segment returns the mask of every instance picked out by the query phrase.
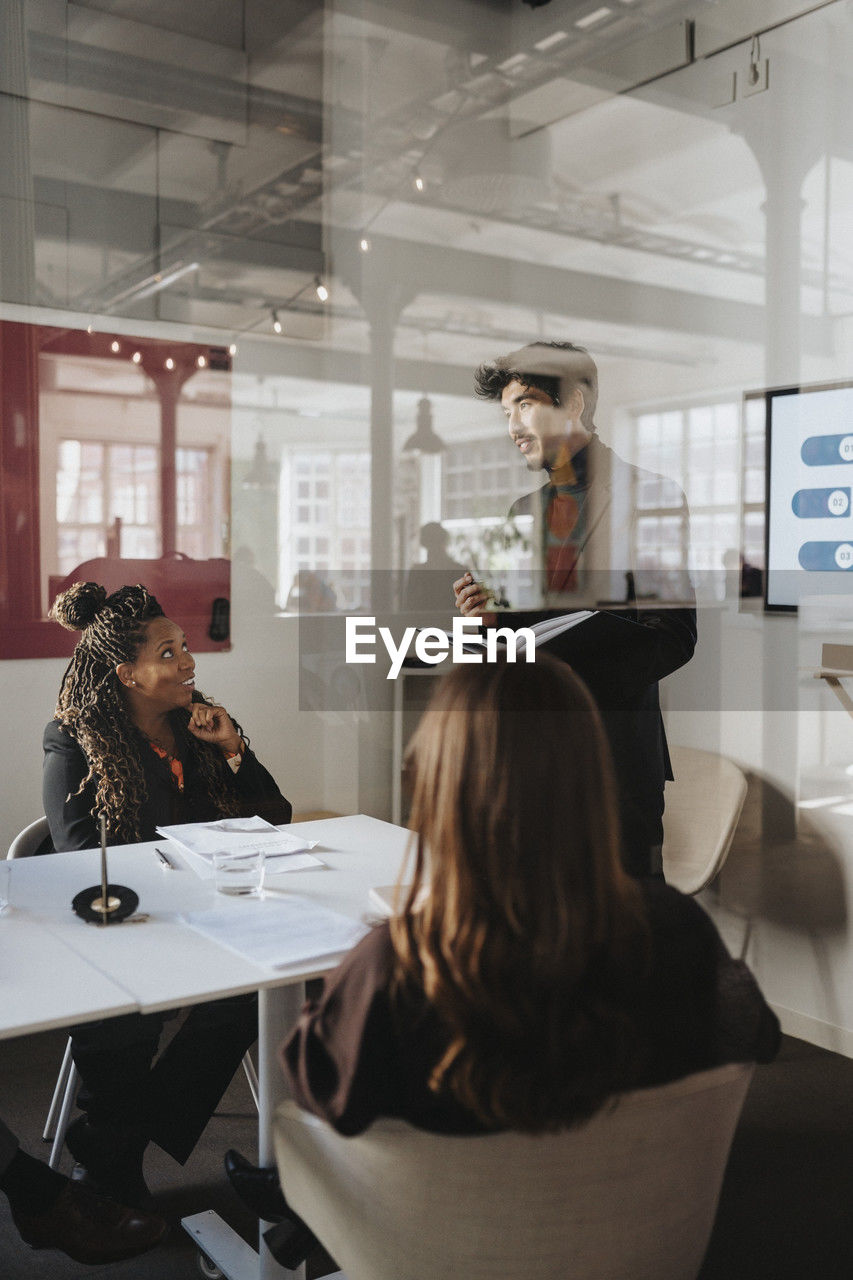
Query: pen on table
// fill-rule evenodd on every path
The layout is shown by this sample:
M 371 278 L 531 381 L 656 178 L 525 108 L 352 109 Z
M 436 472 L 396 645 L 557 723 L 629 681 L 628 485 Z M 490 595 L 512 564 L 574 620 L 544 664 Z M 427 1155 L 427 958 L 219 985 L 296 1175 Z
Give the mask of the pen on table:
M 179 869 L 175 863 L 159 848 L 155 848 L 155 851 L 162 865 L 168 869 L 173 870 Z

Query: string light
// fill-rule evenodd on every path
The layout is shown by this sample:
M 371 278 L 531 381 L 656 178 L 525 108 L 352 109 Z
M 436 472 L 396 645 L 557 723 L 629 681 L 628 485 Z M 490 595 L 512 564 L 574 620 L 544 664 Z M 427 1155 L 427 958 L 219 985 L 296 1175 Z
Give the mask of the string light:
M 238 348 L 236 343 L 231 343 L 228 348 L 229 355 L 236 356 Z
M 165 362 L 165 369 L 172 371 L 175 367 L 175 362 L 172 357 L 168 357 Z
M 416 191 L 423 192 L 425 187 L 425 183 L 423 177 L 419 174 L 414 177 L 413 184 Z
M 361 251 L 366 253 L 369 252 L 371 246 L 369 239 L 365 236 L 363 236 L 360 241 L 360 247 Z
M 277 334 L 282 334 L 283 327 L 277 311 L 275 308 L 272 312 L 272 325 L 273 331 Z
M 205 368 L 207 364 L 207 358 L 201 353 L 197 358 L 196 364 L 199 369 Z
M 329 291 L 327 287 L 323 282 L 319 276 L 315 276 L 315 289 L 318 299 L 322 302 L 326 302 L 329 297 Z
M 133 363 L 137 365 L 141 363 L 142 357 L 141 352 L 137 350 L 133 354 L 131 358 Z
M 120 351 L 120 344 L 117 340 L 113 340 L 111 344 L 111 351 L 117 355 Z

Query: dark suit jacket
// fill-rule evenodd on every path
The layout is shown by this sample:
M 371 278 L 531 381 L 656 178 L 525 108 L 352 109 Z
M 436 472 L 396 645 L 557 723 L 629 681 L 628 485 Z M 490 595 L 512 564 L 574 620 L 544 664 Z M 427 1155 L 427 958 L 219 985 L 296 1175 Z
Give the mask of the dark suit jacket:
M 54 720 L 49 723 L 44 731 L 43 801 L 54 849 L 62 851 L 95 847 L 99 844 L 98 825 L 92 813 L 95 787 L 91 782 L 78 796 L 77 791 L 88 770 L 86 757 L 72 734 Z M 159 758 L 152 749 L 142 751 L 143 770 L 147 797 L 143 806 L 139 841 L 156 840 L 156 825 L 208 821 L 221 816 L 204 790 L 190 760 L 185 763 L 184 792 L 180 794 L 170 780 L 168 762 Z M 291 805 L 281 794 L 273 778 L 248 748 L 235 775 L 221 755 L 222 778 L 238 797 L 242 812 L 248 816 L 256 813 L 274 823 L 288 823 L 292 815 Z
M 587 447 L 588 498 L 585 511 L 586 531 L 580 547 L 579 570 L 586 575 L 588 598 L 556 609 L 556 613 L 598 604 L 603 595 L 617 600 L 625 594 L 627 573 L 636 587 L 637 598 L 617 607 L 617 611 L 643 627 L 638 644 L 632 646 L 629 633 L 625 647 L 590 650 L 580 644 L 582 629 L 567 632 L 540 647 L 571 664 L 588 686 L 600 710 L 611 747 L 619 791 L 626 864 L 637 875 L 647 870 L 647 850 L 661 844 L 664 783 L 672 775 L 659 702 L 657 682 L 689 661 L 696 644 L 696 615 L 687 568 L 670 571 L 636 564 L 637 493 L 639 486 L 656 485 L 660 506 L 679 514 L 686 513 L 685 497 L 673 482 L 631 466 L 594 436 Z M 514 503 L 509 515 L 540 514 L 547 501 L 548 485 Z M 513 626 L 529 625 L 547 613 L 514 613 Z

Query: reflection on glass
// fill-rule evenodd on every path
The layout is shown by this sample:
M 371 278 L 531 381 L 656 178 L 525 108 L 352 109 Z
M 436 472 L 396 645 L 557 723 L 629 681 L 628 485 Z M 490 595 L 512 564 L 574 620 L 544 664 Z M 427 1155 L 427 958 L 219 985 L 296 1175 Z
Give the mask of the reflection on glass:
M 285 452 L 282 461 L 282 492 L 280 532 L 279 596 L 288 611 L 327 612 L 332 607 L 348 612 L 362 608 L 369 600 L 370 574 L 370 459 L 367 451 L 293 449 Z
M 3 416 L 4 457 L 30 459 L 29 473 L 5 465 L 0 477 L 0 491 L 7 528 L 17 530 L 18 552 L 0 600 L 4 615 L 2 656 L 33 656 L 64 651 L 68 643 L 56 627 L 41 622 L 58 590 L 70 581 L 88 577 L 110 588 L 143 580 L 171 613 L 187 625 L 195 650 L 221 646 L 229 640 L 220 618 L 216 640 L 211 635 L 215 603 L 230 600 L 227 535 L 230 440 L 230 357 L 218 348 L 157 339 L 2 322 L 2 373 L 27 389 L 20 411 Z

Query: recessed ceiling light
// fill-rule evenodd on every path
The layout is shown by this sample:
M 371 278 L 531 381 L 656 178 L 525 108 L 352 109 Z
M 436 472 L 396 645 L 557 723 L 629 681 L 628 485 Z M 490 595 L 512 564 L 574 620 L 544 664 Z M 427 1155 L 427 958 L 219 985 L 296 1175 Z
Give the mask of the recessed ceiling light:
M 613 12 L 608 6 L 604 6 L 592 11 L 575 21 L 574 26 L 580 29 L 586 29 L 601 22 Z
M 544 52 L 568 38 L 568 33 L 561 30 L 555 32 L 539 41 L 535 43 L 534 47 L 540 52 Z

